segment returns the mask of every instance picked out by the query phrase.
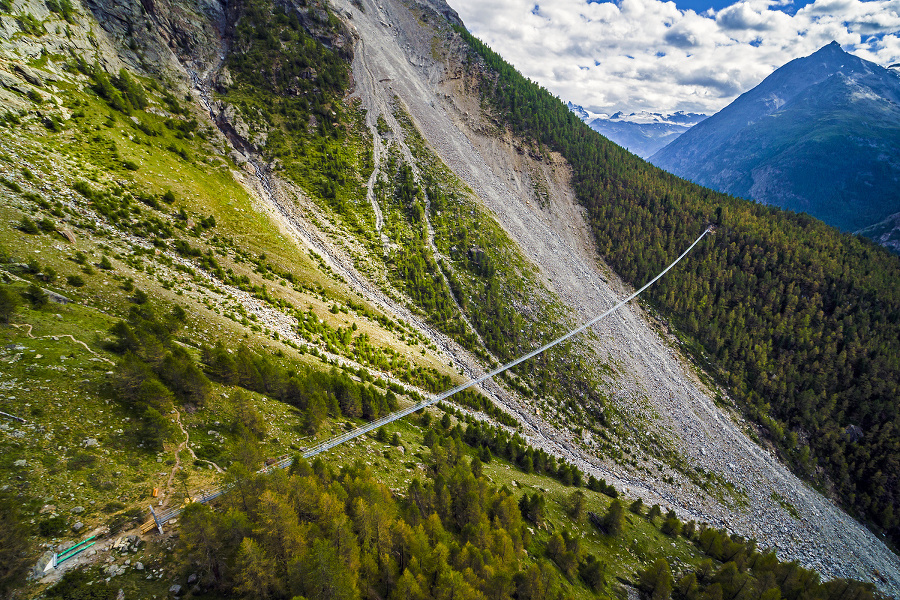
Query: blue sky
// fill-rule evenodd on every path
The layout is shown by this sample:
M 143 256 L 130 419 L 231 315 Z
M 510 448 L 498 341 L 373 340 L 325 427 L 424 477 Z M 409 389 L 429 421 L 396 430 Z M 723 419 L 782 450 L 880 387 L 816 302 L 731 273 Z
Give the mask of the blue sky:
M 649 111 L 660 112 L 716 112 L 789 60 L 810 54 L 834 40 L 846 51 L 882 65 L 900 62 L 900 0 L 742 0 L 736 1 L 717 0 L 448 0 L 471 31 L 524 73 L 560 97 L 598 113 Z
M 680 10 L 686 10 L 691 9 L 698 13 L 701 13 L 711 9 L 718 11 L 735 3 L 733 1 L 721 0 L 682 0 L 674 2 Z M 787 5 L 776 7 L 780 11 L 791 15 L 795 14 L 797 10 L 811 3 L 803 0 L 798 0 Z

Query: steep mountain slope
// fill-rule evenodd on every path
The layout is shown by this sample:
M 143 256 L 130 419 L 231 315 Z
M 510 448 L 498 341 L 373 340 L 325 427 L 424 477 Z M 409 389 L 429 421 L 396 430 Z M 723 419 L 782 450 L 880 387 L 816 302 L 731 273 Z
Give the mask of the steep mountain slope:
M 651 161 L 666 170 L 726 193 L 809 214 L 843 230 L 853 232 L 878 223 L 900 210 L 900 164 L 896 159 L 900 146 L 900 79 L 895 72 L 846 53 L 834 41 L 808 57 L 791 61 L 704 123 L 652 156 Z
M 448 32 L 444 43 L 446 66 L 432 63 L 433 33 L 423 25 L 433 23 L 433 17 L 423 19 L 403 5 L 385 1 L 374 14 L 354 12 L 354 25 L 360 31 L 367 51 L 357 54 L 355 60 L 367 64 L 354 79 L 367 82 L 359 92 L 363 98 L 374 94 L 400 95 L 424 136 L 449 167 L 473 189 L 542 273 L 580 322 L 613 300 L 617 284 L 608 285 L 610 274 L 597 266 L 591 248 L 589 227 L 565 180 L 567 173 L 557 156 L 497 128 L 498 117 L 484 110 L 470 92 L 480 81 L 466 66 L 471 59 L 459 54 L 459 41 Z M 788 493 L 795 504 L 810 502 L 814 498 L 795 495 L 804 487 L 785 471 L 773 475 L 771 459 L 756 451 L 741 431 L 719 415 L 707 391 L 682 367 L 663 341 L 635 314 L 624 315 L 621 322 L 602 326 L 591 348 L 605 361 L 615 360 L 616 372 L 612 404 L 632 422 L 650 418 L 655 435 L 666 440 L 696 468 L 726 471 L 725 479 L 737 482 L 750 499 L 751 512 L 781 508 L 773 499 L 772 480 L 779 482 L 775 496 Z M 578 451 L 578 440 L 563 428 L 555 430 L 547 423 L 538 423 L 515 399 L 507 400 L 514 411 L 537 426 L 532 436 L 581 464 L 592 465 L 607 479 L 620 480 L 631 490 L 644 488 L 648 484 L 621 470 L 621 463 L 602 468 L 598 454 L 606 458 L 611 450 Z M 663 476 L 651 484 L 668 500 L 705 514 L 718 503 L 678 475 L 673 486 Z M 738 517 L 757 539 L 768 540 L 787 522 L 778 517 L 753 518 Z M 715 454 L 696 441 L 721 434 Z M 839 554 L 872 542 L 839 543 Z M 810 538 L 830 545 L 833 537 L 809 532 Z M 549 205 L 541 199 L 542 187 L 551 191 Z M 738 478 L 727 472 L 729 462 L 738 468 Z M 799 556 L 812 552 L 795 546 Z M 824 514 L 823 504 L 809 509 Z M 696 419 L 684 418 L 687 409 Z M 800 526 L 815 526 L 811 519 Z M 719 454 L 725 446 L 734 450 Z M 375 83 L 375 93 L 366 87 Z M 696 503 L 702 497 L 703 509 Z
M 650 113 L 645 111 L 638 113 L 625 114 L 621 111 L 611 115 L 598 115 L 589 113 L 582 108 L 569 102 L 568 107 L 594 130 L 640 157 L 647 159 L 673 141 L 690 128 L 707 118 L 702 114 L 678 112 L 671 114 Z
M 590 225 L 571 187 L 573 165 L 532 138 L 513 134 L 482 101 L 477 63 L 445 3 L 340 2 L 332 12 L 322 3 L 207 5 L 95 3 L 66 16 L 39 3 L 20 3 L 4 15 L 4 100 L 3 156 L 4 266 L 13 291 L 34 299 L 13 311 L 4 372 L 10 382 L 1 410 L 27 418 L 3 429 L 2 474 L 26 511 L 57 541 L 78 514 L 81 531 L 131 520 L 155 486 L 169 508 L 197 489 L 232 480 L 262 496 L 266 483 L 243 476 L 265 456 L 279 456 L 444 387 L 524 351 L 609 306 L 628 289 L 596 257 Z M 747 425 L 713 402 L 714 394 L 683 361 L 676 340 L 637 306 L 591 335 L 457 401 L 500 424 L 517 427 L 534 447 L 529 454 L 493 431 L 478 445 L 511 460 L 489 472 L 512 489 L 553 487 L 513 468 L 534 469 L 574 484 L 571 464 L 682 516 L 728 526 L 832 577 L 851 575 L 896 590 L 900 581 L 894 558 L 880 541 L 799 480 L 745 434 Z M 433 463 L 418 422 L 398 426 L 408 450 L 367 439 L 327 457 L 339 466 L 363 459 L 400 496 L 414 474 Z M 665 555 L 699 561 L 688 545 L 669 555 L 669 540 L 644 533 L 609 546 L 610 586 Z M 256 540 L 272 542 L 282 530 L 269 524 L 222 545 L 241 553 L 248 574 L 272 558 L 252 551 Z M 339 527 L 367 512 L 334 502 L 343 495 L 335 484 L 334 495 L 321 496 Z M 301 501 L 277 478 L 264 505 L 278 510 Z M 364 567 L 390 587 L 399 573 L 368 551 Z M 353 524 L 366 544 L 389 544 L 380 523 Z M 68 296 L 76 302 L 48 308 L 31 284 Z M 470 549 L 450 553 L 456 570 L 480 568 Z M 545 557 L 551 537 L 539 528 L 529 553 Z M 334 473 L 315 465 L 323 487 L 338 480 Z M 590 492 L 591 507 L 607 508 L 609 500 Z M 485 539 L 440 539 L 452 548 Z M 340 475 L 366 482 L 370 476 L 351 469 Z M 429 489 L 445 494 L 429 469 Z M 709 547 L 732 543 L 707 534 Z M 548 497 L 560 503 L 564 494 L 554 486 Z M 523 573 L 538 561 L 518 558 Z M 168 565 L 154 561 L 156 579 Z M 588 589 L 573 578 L 578 595 Z M 378 501 L 387 513 L 399 507 Z
M 868 238 L 900 255 L 900 213 L 895 213 L 887 218 L 883 221 L 867 227 L 856 232 L 860 235 Z

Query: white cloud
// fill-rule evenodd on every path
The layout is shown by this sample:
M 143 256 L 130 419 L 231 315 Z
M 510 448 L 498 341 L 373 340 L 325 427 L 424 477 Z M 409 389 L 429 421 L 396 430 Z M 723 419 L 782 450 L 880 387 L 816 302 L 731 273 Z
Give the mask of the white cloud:
M 716 112 L 788 61 L 811 53 L 835 39 L 847 51 L 883 65 L 900 62 L 900 0 L 817 0 L 790 15 L 779 8 L 789 6 L 792 0 L 741 0 L 718 11 L 679 10 L 674 2 L 655 0 L 620 0 L 616 3 L 581 0 L 449 0 L 471 31 L 520 70 L 558 96 L 599 112 L 650 110 Z

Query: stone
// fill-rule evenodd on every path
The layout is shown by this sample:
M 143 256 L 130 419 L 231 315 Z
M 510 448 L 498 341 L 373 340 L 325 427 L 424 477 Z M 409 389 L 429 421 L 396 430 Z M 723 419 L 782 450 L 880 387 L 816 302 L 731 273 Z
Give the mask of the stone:
M 139 571 L 143 571 L 145 567 L 144 566 L 142 562 L 136 562 L 134 568 Z
M 125 600 L 125 595 L 124 590 L 120 588 L 118 591 L 117 595 L 116 600 Z
M 78 521 L 72 526 L 72 530 L 77 533 L 81 530 L 84 526 L 82 522 Z
M 197 574 L 193 573 L 188 577 L 187 582 L 188 585 L 192 585 L 196 583 L 199 579 Z
M 85 509 L 81 506 L 76 506 L 71 509 L 71 513 L 78 514 L 83 513 Z
M 83 444 L 85 448 L 97 447 L 99 444 L 98 440 L 94 438 L 89 438 L 84 440 Z
M 33 69 L 23 64 L 16 64 L 14 67 L 15 71 L 23 76 L 28 83 L 37 86 L 43 86 L 44 84 L 43 78 Z
M 27 461 L 23 459 L 19 459 L 21 460 L 16 460 L 13 464 L 14 467 L 23 467 L 27 466 Z
M 169 593 L 175 596 L 176 596 L 180 595 L 182 588 L 182 586 L 178 584 L 173 584 L 169 589 Z

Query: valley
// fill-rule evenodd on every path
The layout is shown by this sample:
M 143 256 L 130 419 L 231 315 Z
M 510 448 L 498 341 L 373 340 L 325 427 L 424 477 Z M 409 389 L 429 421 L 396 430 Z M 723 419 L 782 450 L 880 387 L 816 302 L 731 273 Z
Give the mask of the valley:
M 34 520 L 91 502 L 122 521 L 141 521 L 148 488 L 158 485 L 171 507 L 189 493 L 249 471 L 264 457 L 289 455 L 397 405 L 407 405 L 490 369 L 601 313 L 633 290 L 601 257 L 589 213 L 577 200 L 572 167 L 563 155 L 508 128 L 478 93 L 479 78 L 489 72 L 455 30 L 454 13 L 443 2 L 353 1 L 308 6 L 304 24 L 278 23 L 280 39 L 308 45 L 303 28 L 329 43 L 320 53 L 351 53 L 346 89 L 313 104 L 295 129 L 297 107 L 272 108 L 286 96 L 251 90 L 231 53 L 246 52 L 263 29 L 239 33 L 226 6 L 205 5 L 146 15 L 134 7 L 129 18 L 99 28 L 93 18 L 125 9 L 100 3 L 69 22 L 34 1 L 15 6 L 44 20 L 47 42 L 12 33 L 2 41 L 6 78 L 25 60 L 43 74 L 41 86 L 19 79 L 0 90 L 9 106 L 0 138 L 6 283 L 19 294 L 34 282 L 72 299 L 72 304 L 16 308 L 6 338 L 3 411 L 30 415 L 29 424 L 3 427 L 3 484 L 25 497 Z M 448 445 L 453 424 L 493 423 L 584 474 L 611 483 L 624 497 L 749 538 L 829 578 L 856 578 L 893 595 L 900 593 L 900 564 L 879 538 L 789 471 L 720 385 L 695 363 L 688 343 L 651 302 L 628 306 L 578 340 L 458 399 L 458 404 L 411 417 L 388 428 L 402 443 L 369 435 L 322 458 L 352 471 L 363 460 L 397 498 L 428 471 L 426 433 L 443 412 Z M 120 319 L 142 332 L 145 304 L 180 322 L 158 349 L 140 346 L 139 355 L 176 355 L 210 376 L 180 393 L 163 370 L 157 376 L 176 392 L 159 392 L 188 410 L 158 411 L 160 440 L 119 396 L 123 393 Z M 652 562 L 668 539 L 636 518 L 642 545 L 625 560 L 625 544 L 580 524 L 585 543 L 610 562 L 610 576 L 630 579 Z M 569 487 L 499 456 L 483 466 L 493 482 L 547 493 L 556 522 L 565 524 Z M 125 68 L 138 70 L 146 106 L 118 110 L 96 67 L 66 57 L 90 47 L 128 94 Z M 258 378 L 216 370 L 228 351 L 267 374 Z M 89 507 L 80 528 L 54 532 L 53 541 L 104 525 L 109 517 Z M 703 558 L 693 545 L 676 537 L 672 553 L 685 570 Z M 291 476 L 338 481 L 321 466 L 300 466 Z M 287 383 L 305 377 L 325 391 L 292 396 Z M 591 488 L 588 504 L 603 513 L 613 500 Z M 273 143 L 280 120 L 297 136 Z M 288 498 L 286 482 L 276 474 L 271 485 Z M 152 549 L 157 553 L 179 541 L 167 537 Z M 576 577 L 569 593 L 591 593 Z M 27 473 L 13 463 L 43 465 Z M 129 443 L 146 435 L 144 451 Z M 25 232 L 29 214 L 38 231 Z M 3 14 L 5 32 L 16 19 Z

